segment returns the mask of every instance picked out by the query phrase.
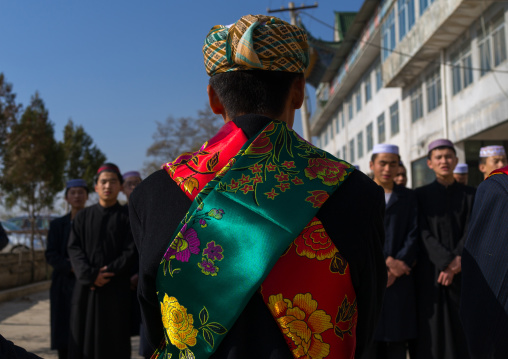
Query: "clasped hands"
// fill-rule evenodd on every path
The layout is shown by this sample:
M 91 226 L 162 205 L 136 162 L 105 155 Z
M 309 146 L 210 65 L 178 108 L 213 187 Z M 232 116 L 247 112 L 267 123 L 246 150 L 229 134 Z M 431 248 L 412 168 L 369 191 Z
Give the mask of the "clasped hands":
M 91 290 L 95 290 L 96 287 L 101 287 L 108 283 L 115 274 L 112 272 L 108 272 L 107 270 L 107 266 L 101 267 L 98 275 L 94 282 L 94 284 L 91 288 Z
M 404 261 L 396 259 L 390 256 L 386 258 L 387 273 L 388 275 L 387 288 L 391 286 L 395 281 L 399 277 L 403 275 L 410 275 L 411 269 Z
M 461 256 L 456 256 L 444 271 L 441 271 L 438 277 L 437 282 L 442 285 L 444 286 L 448 286 L 452 283 L 454 275 L 455 275 L 461 272 Z

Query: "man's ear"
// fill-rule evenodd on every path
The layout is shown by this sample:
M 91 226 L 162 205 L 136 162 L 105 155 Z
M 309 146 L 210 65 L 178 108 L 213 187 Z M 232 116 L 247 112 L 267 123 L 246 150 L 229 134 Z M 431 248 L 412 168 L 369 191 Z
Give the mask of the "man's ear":
M 207 85 L 207 91 L 209 99 L 209 103 L 213 113 L 223 115 L 221 116 L 225 117 L 225 111 L 224 107 L 219 98 L 217 94 L 211 85 Z
M 294 109 L 299 109 L 302 105 L 305 98 L 305 80 L 304 76 L 303 76 L 294 80 L 291 91 L 291 102 Z

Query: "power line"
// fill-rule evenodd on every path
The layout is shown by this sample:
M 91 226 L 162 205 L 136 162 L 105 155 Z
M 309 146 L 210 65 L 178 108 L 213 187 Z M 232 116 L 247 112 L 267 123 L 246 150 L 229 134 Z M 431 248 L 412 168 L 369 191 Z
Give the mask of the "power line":
M 508 74 L 508 70 L 503 70 L 488 68 L 468 67 L 470 66 L 455 65 L 451 63 L 446 62 L 442 62 L 438 60 L 432 60 L 424 59 L 405 53 L 384 47 L 362 39 L 357 37 L 353 37 L 353 40 L 361 42 L 367 45 L 375 47 L 381 50 L 386 50 L 406 57 L 415 58 L 421 61 L 428 62 L 426 63 L 440 65 L 442 64 L 453 68 L 468 69 L 476 71 L 487 71 Z M 299 12 L 305 15 L 322 24 L 334 30 L 335 30 L 335 27 L 330 25 L 315 17 L 305 12 Z

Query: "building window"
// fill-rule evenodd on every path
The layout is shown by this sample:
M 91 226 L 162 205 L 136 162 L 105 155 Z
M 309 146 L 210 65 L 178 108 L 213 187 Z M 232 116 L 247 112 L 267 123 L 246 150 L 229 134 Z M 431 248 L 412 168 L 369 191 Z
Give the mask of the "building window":
M 378 127 L 378 139 L 379 143 L 381 143 L 385 142 L 385 118 L 384 113 L 380 114 L 377 119 Z
M 351 163 L 355 162 L 355 142 L 354 138 L 352 139 L 351 139 L 349 144 L 350 156 L 350 161 Z
M 328 142 L 327 133 L 326 129 L 322 132 L 321 139 L 321 143 L 323 147 L 323 148 L 327 146 Z
M 413 26 L 415 22 L 415 15 L 414 0 L 398 0 L 399 32 L 399 40 L 402 40 L 403 38 L 409 31 Z
M 399 116 L 398 101 L 397 101 L 392 105 L 390 107 L 390 111 L 391 131 L 391 136 L 393 136 L 399 133 Z
M 395 9 L 394 7 L 387 16 L 382 26 L 381 32 L 382 34 L 382 45 L 381 43 L 382 51 L 382 60 L 384 61 L 390 54 L 394 50 L 396 45 L 395 24 Z
M 468 41 L 465 45 L 451 56 L 452 70 L 452 91 L 454 95 L 471 84 L 473 81 L 472 58 L 471 53 L 471 46 Z
M 479 31 L 478 42 L 480 57 L 480 73 L 482 77 L 491 70 L 492 66 L 496 67 L 507 58 L 506 43 L 503 12 L 486 26 L 487 35 L 483 33 L 483 27 Z
M 434 2 L 434 0 L 420 0 L 420 15 L 422 15 L 428 7 L 430 4 Z
M 321 148 L 321 142 L 319 136 L 316 140 L 316 147 Z
M 441 105 L 441 89 L 440 68 L 438 67 L 427 77 L 426 84 L 427 96 L 428 108 L 428 112 L 432 111 L 436 108 Z
M 329 141 L 331 142 L 333 139 L 333 121 L 330 121 L 329 125 L 328 126 L 327 132 L 328 132 Z
M 376 68 L 375 72 L 376 82 L 376 92 L 380 90 L 381 89 L 383 85 L 382 74 L 381 66 L 379 64 Z
M 351 97 L 350 97 L 348 101 L 348 107 L 349 115 L 348 119 L 350 122 L 353 118 L 353 101 Z
M 342 159 L 346 160 L 347 156 L 347 148 L 345 144 L 342 148 L 342 157 L 343 155 Z
M 367 148 L 367 152 L 371 151 L 373 148 L 374 141 L 373 136 L 373 124 L 372 122 L 367 126 L 366 131 Z
M 361 130 L 361 132 L 357 134 L 357 143 L 358 157 L 359 159 L 363 157 L 363 133 Z
M 411 116 L 412 122 L 414 122 L 423 117 L 423 100 L 422 95 L 421 84 L 419 84 L 413 88 L 410 92 L 411 102 Z
M 344 128 L 345 126 L 345 114 L 342 107 L 341 110 L 341 127 Z
M 372 97 L 372 90 L 370 74 L 369 72 L 369 76 L 366 78 L 365 83 L 365 101 L 366 103 L 370 101 Z
M 337 134 L 340 133 L 340 120 L 342 116 L 342 106 L 340 106 L 338 111 L 336 119 L 336 132 Z
M 356 107 L 356 111 L 357 113 L 361 111 L 362 105 L 362 98 L 361 93 L 362 95 L 361 88 L 358 88 L 358 89 L 355 94 Z

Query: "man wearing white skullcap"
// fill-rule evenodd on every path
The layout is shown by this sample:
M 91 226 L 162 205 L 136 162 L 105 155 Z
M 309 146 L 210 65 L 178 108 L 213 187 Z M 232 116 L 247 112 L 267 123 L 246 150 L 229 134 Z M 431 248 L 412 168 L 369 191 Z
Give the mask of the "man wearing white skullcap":
M 491 146 L 482 147 L 480 150 L 479 170 L 484 174 L 484 179 L 488 177 L 491 172 L 497 169 L 508 165 L 508 161 L 504 147 L 499 145 L 495 145 Z
M 408 341 L 415 338 L 417 333 L 416 302 L 414 280 L 411 270 L 417 256 L 418 219 L 417 212 L 417 200 L 413 191 L 394 183 L 394 179 L 398 171 L 400 162 L 399 148 L 395 145 L 387 144 L 379 144 L 374 146 L 370 164 L 370 168 L 373 173 L 375 182 L 382 187 L 385 193 L 386 206 L 384 222 L 385 234 L 384 252 L 388 278 L 387 288 L 383 302 L 381 317 L 375 332 L 373 344 L 364 358 L 385 358 L 390 359 L 405 358 Z
M 468 179 L 468 165 L 464 163 L 458 163 L 453 172 L 453 175 L 456 181 L 465 185 L 467 185 Z

